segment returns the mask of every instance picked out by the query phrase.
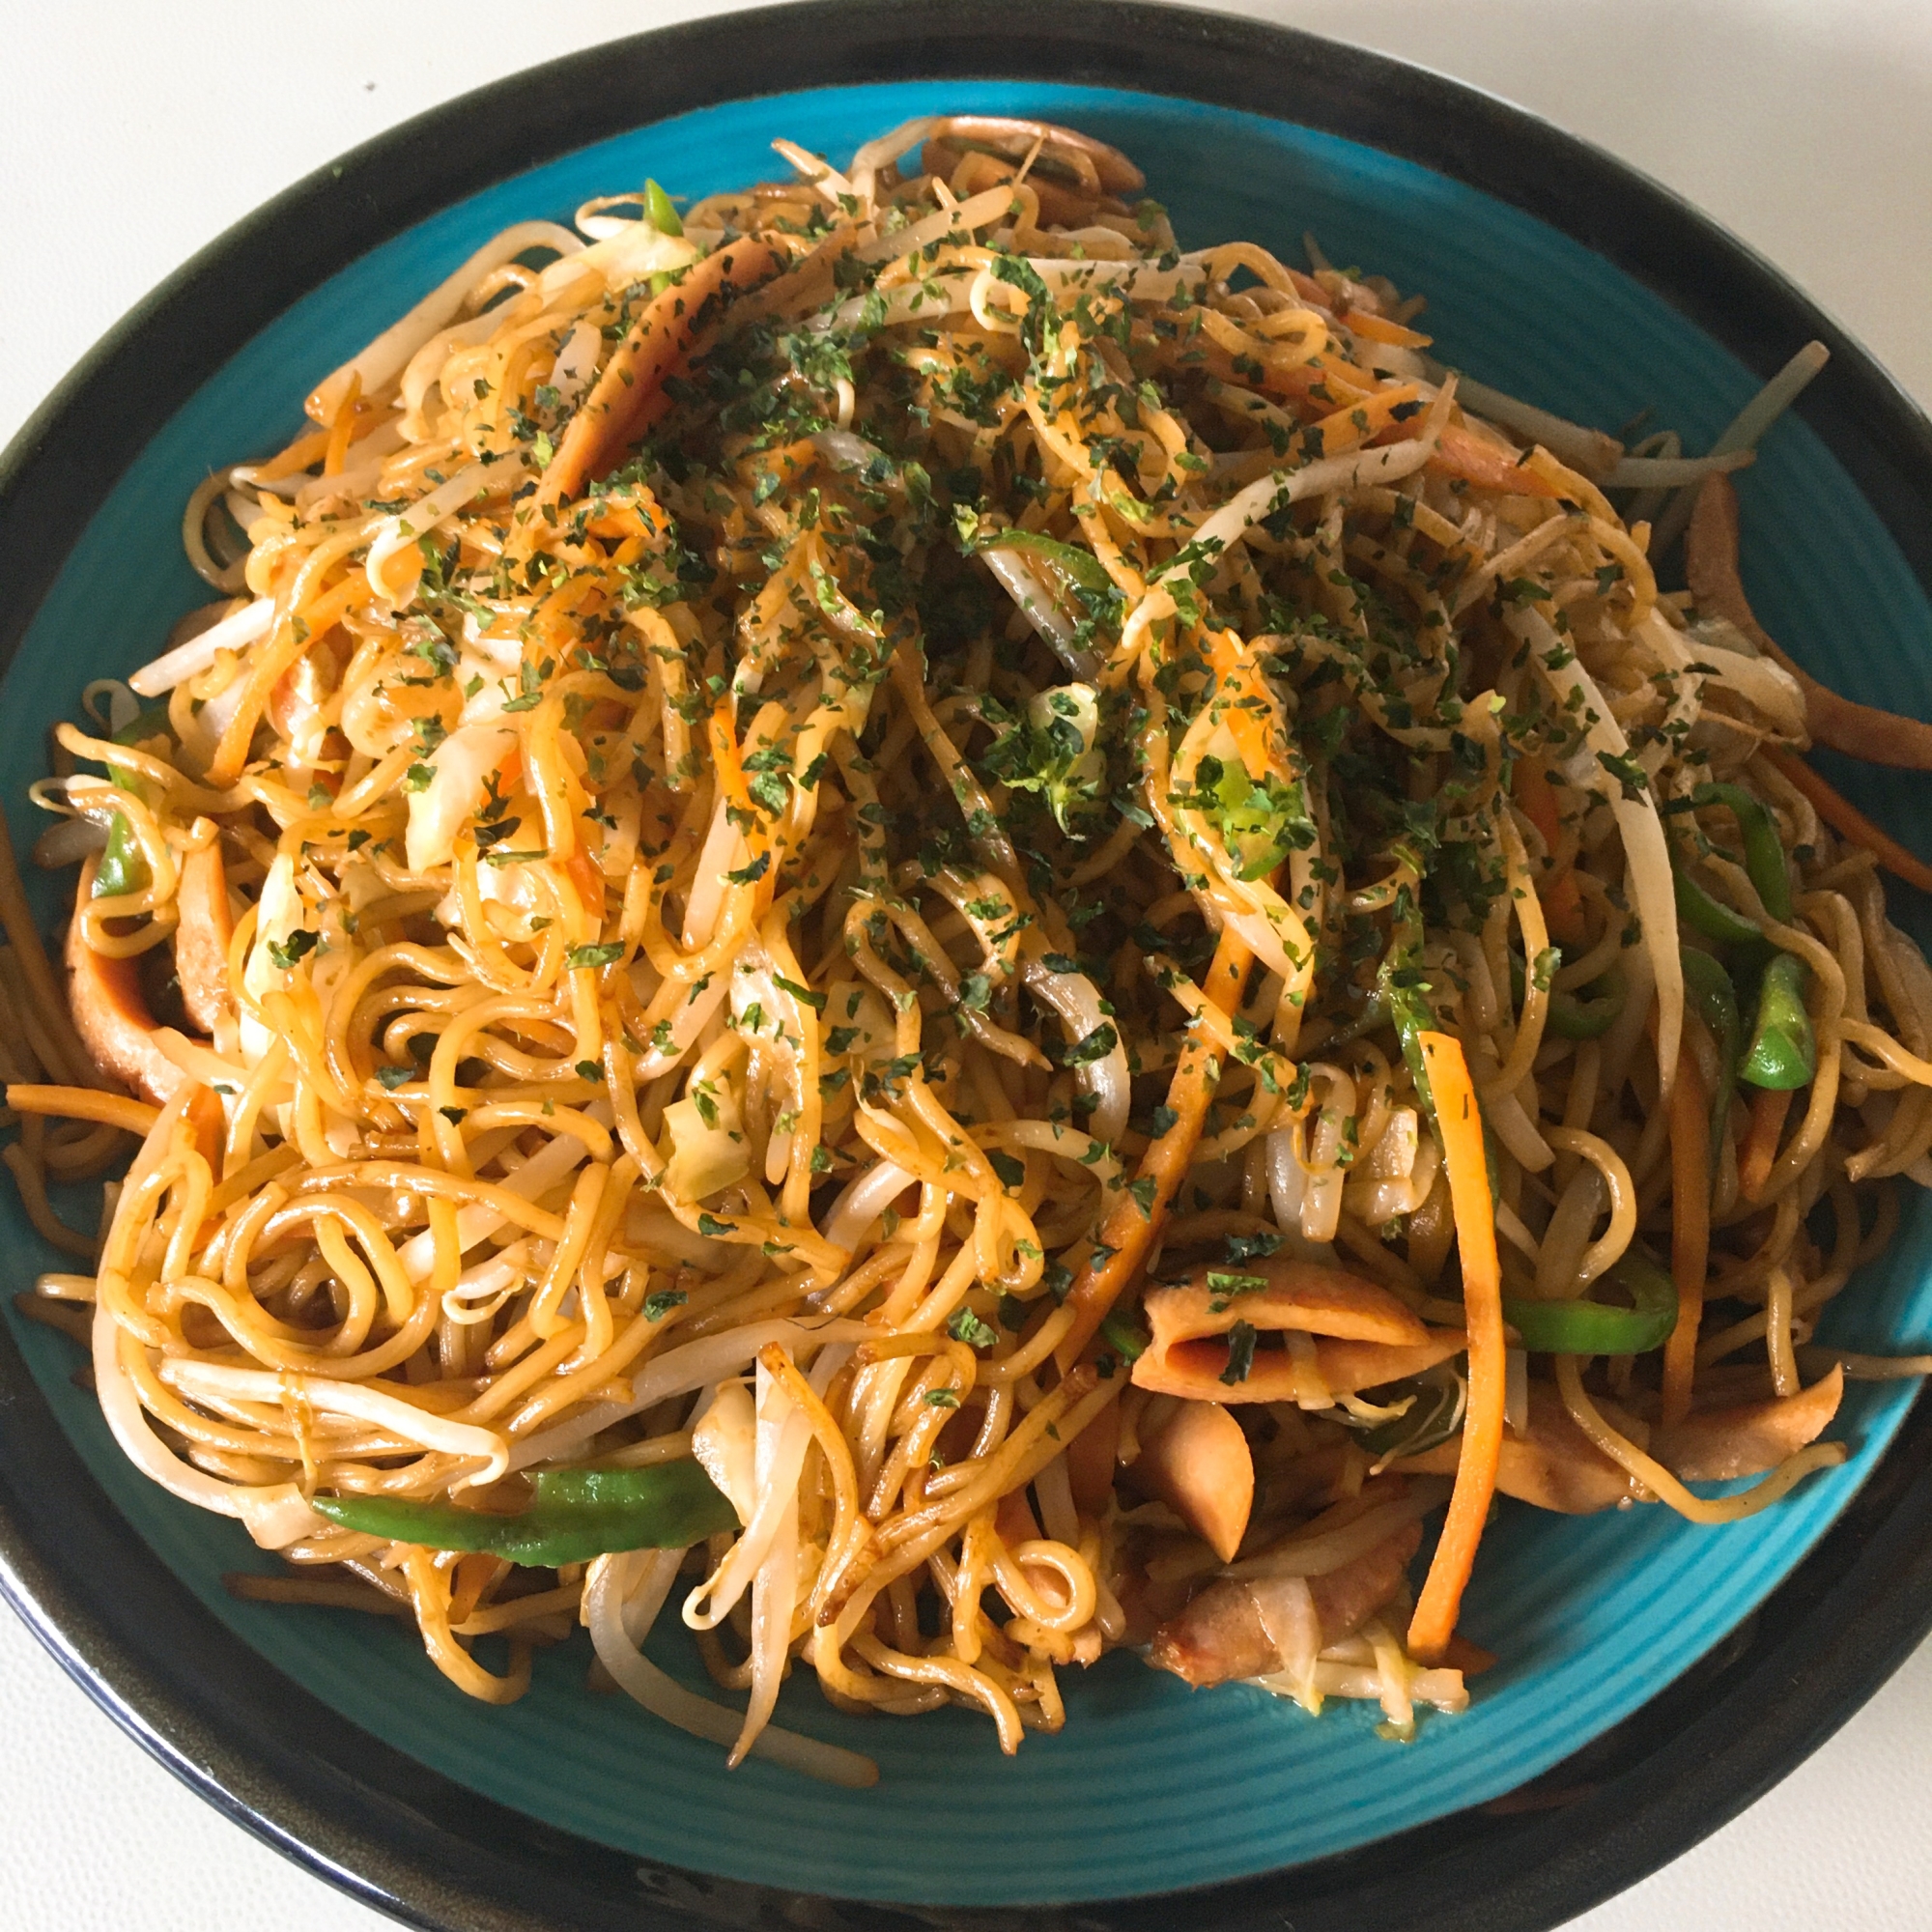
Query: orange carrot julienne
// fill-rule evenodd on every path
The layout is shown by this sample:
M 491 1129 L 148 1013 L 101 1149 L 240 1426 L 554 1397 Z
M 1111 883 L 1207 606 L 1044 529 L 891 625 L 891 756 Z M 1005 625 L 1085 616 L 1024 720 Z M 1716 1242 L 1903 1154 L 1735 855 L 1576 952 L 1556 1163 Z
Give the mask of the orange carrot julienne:
M 1418 1036 L 1440 1129 L 1459 1245 L 1468 1338 L 1468 1393 L 1454 1488 L 1442 1532 L 1410 1625 L 1407 1648 L 1424 1662 L 1437 1662 L 1447 1654 L 1495 1490 L 1504 1424 L 1506 1352 L 1494 1215 L 1477 1097 L 1461 1043 L 1450 1036 L 1426 1030 Z
M 1565 867 L 1550 883 L 1542 897 L 1548 926 L 1561 944 L 1580 945 L 1586 937 L 1580 893 L 1573 867 Z
M 768 495 L 778 488 L 789 489 L 798 486 L 820 460 L 820 451 L 810 439 L 799 439 L 773 448 L 758 451 L 747 457 L 740 468 L 749 481 Z
M 1513 795 L 1552 852 L 1561 838 L 1560 810 L 1542 759 L 1526 755 L 1516 763 L 1513 781 Z
M 279 481 L 307 469 L 326 453 L 333 433 L 331 428 L 321 428 L 305 434 L 294 441 L 275 457 L 253 467 L 253 474 L 261 483 Z
M 721 700 L 710 715 L 709 725 L 710 747 L 720 786 L 726 794 L 730 802 L 750 818 L 752 802 L 738 752 L 733 722 L 731 701 L 728 696 Z
M 1133 1186 L 1121 1190 L 1101 1228 L 1099 1245 L 1103 1260 L 1085 1264 L 1066 1298 L 1074 1319 L 1054 1356 L 1064 1374 L 1071 1369 L 1144 1260 L 1158 1233 L 1199 1141 L 1220 1069 L 1220 1057 L 1201 1027 L 1188 1033 L 1165 1102 L 1177 1119 L 1145 1150 Z M 1231 1010 L 1236 1005 L 1253 954 L 1231 929 L 1224 929 L 1204 988 L 1209 999 Z M 1152 1194 L 1133 1190 L 1151 1179 Z
M 484 1587 L 510 1567 L 505 1560 L 488 1552 L 472 1552 L 460 1557 L 454 1566 L 449 1620 L 453 1623 L 466 1622 L 475 1608 Z
M 728 695 L 718 702 L 709 719 L 709 742 L 719 786 L 727 801 L 727 811 L 742 833 L 753 866 L 772 850 L 775 831 L 770 821 L 753 809 L 732 715 L 732 701 Z M 756 881 L 755 903 L 762 908 L 770 903 L 776 888 L 776 868 L 770 865 Z
M 1776 1158 L 1778 1144 L 1794 1094 L 1791 1089 L 1757 1089 L 1753 1094 L 1749 1128 L 1738 1160 L 1740 1197 L 1748 1202 L 1756 1202 L 1764 1188 Z
M 1231 629 L 1210 635 L 1210 663 L 1220 687 L 1222 718 L 1234 737 L 1245 767 L 1256 779 L 1271 771 L 1285 777 L 1293 777 L 1280 760 L 1271 755 L 1268 725 L 1276 717 L 1274 701 L 1256 672 L 1252 657 L 1237 633 Z
M 1385 344 L 1417 348 L 1431 346 L 1434 338 L 1387 319 L 1360 309 L 1350 308 L 1338 317 L 1342 325 L 1359 336 Z
M 597 863 L 581 843 L 573 849 L 564 865 L 564 870 L 577 890 L 582 903 L 594 919 L 602 916 L 605 894 L 605 880 Z
M 1676 1324 L 1664 1347 L 1662 1382 L 1662 1422 L 1668 1427 L 1682 1421 L 1689 1412 L 1708 1266 L 1711 1227 L 1710 1105 L 1696 1059 L 1688 1048 L 1680 1050 L 1678 1072 L 1670 1102 L 1669 1131 L 1672 1187 L 1672 1272 L 1678 1291 L 1679 1310 Z
M 1515 451 L 1481 439 L 1452 424 L 1443 430 L 1428 468 L 1481 487 L 1510 495 L 1553 497 L 1558 494 L 1556 486 L 1528 467 L 1526 461 Z
M 1405 403 L 1417 402 L 1420 392 L 1417 384 L 1410 384 L 1379 389 L 1360 404 L 1334 411 L 1309 427 L 1321 437 L 1323 454 L 1339 453 L 1367 442 L 1393 423 L 1393 412 Z
M 1881 866 L 1918 890 L 1932 894 L 1932 867 L 1892 838 L 1857 809 L 1803 759 L 1779 748 L 1765 745 L 1760 752 L 1814 807 L 1822 817 L 1848 839 L 1875 853 Z
M 251 474 L 257 481 L 265 483 L 282 480 L 305 470 L 325 456 L 336 431 L 331 424 L 304 434 L 272 458 L 251 467 Z M 358 392 L 349 410 L 350 423 L 348 441 L 351 446 L 372 433 L 379 424 L 379 414 Z
M 653 298 L 610 359 L 588 398 L 572 418 L 532 502 L 537 508 L 573 497 L 613 462 L 669 404 L 664 381 L 688 358 L 723 302 L 782 271 L 786 259 L 766 242 L 747 240 L 725 245 L 691 266 L 678 280 Z
M 1542 760 L 1526 756 L 1516 764 L 1512 794 L 1553 854 L 1561 838 L 1560 810 Z M 1539 894 L 1550 932 L 1564 945 L 1580 945 L 1586 937 L 1580 893 L 1573 866 L 1567 866 L 1545 881 Z
M 192 1085 L 181 1119 L 190 1131 L 194 1148 L 211 1166 L 218 1166 L 225 1131 L 225 1114 L 220 1100 L 211 1088 L 197 1083 Z
M 357 407 L 361 393 L 361 378 L 358 370 L 352 374 L 328 434 L 322 472 L 327 477 L 339 473 L 343 468 L 354 431 Z
M 1306 300 L 1321 308 L 1332 308 L 1335 298 L 1327 288 L 1317 279 L 1303 271 L 1290 267 L 1288 272 L 1290 280 L 1296 293 Z
M 1306 361 L 1287 362 L 1269 359 L 1263 364 L 1262 387 L 1268 393 L 1288 396 L 1309 407 L 1365 404 L 1383 384 L 1378 378 L 1353 365 L 1322 354 Z M 1208 369 L 1227 376 L 1237 374 L 1223 352 L 1208 356 Z M 1321 398 L 1313 393 L 1319 388 L 1325 392 Z
M 586 517 L 584 527 L 585 535 L 607 542 L 616 541 L 620 550 L 609 559 L 615 565 L 635 561 L 644 544 L 661 536 L 668 522 L 650 490 L 639 484 L 627 486 L 598 498 L 595 513 Z
M 773 279 L 741 298 L 743 305 L 734 315 L 734 323 L 753 323 L 769 316 L 801 314 L 822 305 L 833 295 L 841 262 L 853 251 L 865 230 L 849 222 L 831 231 L 811 251 Z

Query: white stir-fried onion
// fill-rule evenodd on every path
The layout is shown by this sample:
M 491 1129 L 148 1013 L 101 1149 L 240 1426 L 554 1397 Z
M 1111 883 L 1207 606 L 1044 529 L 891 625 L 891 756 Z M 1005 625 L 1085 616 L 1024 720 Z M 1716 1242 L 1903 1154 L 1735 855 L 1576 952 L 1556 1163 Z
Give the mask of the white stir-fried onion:
M 1492 1495 L 1566 1511 L 1656 1501 L 1705 1521 L 1748 1513 L 1826 1463 L 1843 1367 L 1812 1342 L 1820 1312 L 1890 1236 L 1900 1178 L 1932 1180 L 1932 974 L 1888 918 L 1877 865 L 1910 866 L 1803 764 L 1808 700 L 1744 611 L 1668 588 L 1630 492 L 1728 485 L 1818 358 L 1809 351 L 1705 458 L 1662 436 L 1635 451 L 1431 361 L 1420 298 L 1233 239 L 1183 253 L 1130 160 L 1073 129 L 964 115 L 908 124 L 838 167 L 781 141 L 795 176 L 676 209 L 655 184 L 495 238 L 310 394 L 305 434 L 195 493 L 188 553 L 222 596 L 59 732 L 41 863 L 81 867 L 61 982 L 6 861 L 0 1017 L 14 1171 L 35 1226 L 81 1264 L 22 1303 L 90 1345 L 95 1387 L 123 1450 L 183 1501 L 235 1516 L 296 1575 L 238 1579 L 244 1593 L 412 1613 L 435 1664 L 479 1698 L 522 1695 L 532 1650 L 588 1627 L 594 1672 L 673 1725 L 848 1785 L 872 1767 L 773 1719 L 786 1677 L 812 1673 L 841 1712 L 982 1711 L 1004 1749 L 1064 1721 L 1063 1673 L 1136 1645 L 1188 1680 L 1376 1700 L 1403 1735 L 1490 1660 L 1455 1626 Z M 717 1686 L 702 1697 L 641 1654 L 665 1606 Z M 99 1232 L 60 1221 L 47 1188 L 119 1166 Z M 1419 1594 L 1407 1570 L 1444 1497 L 1448 1520 Z M 1761 1489 L 1712 1499 L 1684 1482 L 1762 1472 Z M 1735 585 L 1700 517 L 1690 563 Z

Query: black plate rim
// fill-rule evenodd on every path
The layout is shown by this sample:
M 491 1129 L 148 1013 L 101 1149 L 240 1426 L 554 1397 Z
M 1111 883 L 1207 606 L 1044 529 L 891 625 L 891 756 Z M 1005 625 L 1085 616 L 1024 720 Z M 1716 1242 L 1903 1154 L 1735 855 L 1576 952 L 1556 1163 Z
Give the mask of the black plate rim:
M 425 1932 L 566 1932 L 800 1925 L 853 1932 L 919 1926 L 1141 1932 L 1296 1926 L 1299 1932 L 1374 1932 L 1428 1916 L 1446 1932 L 1544 1932 L 1653 1871 L 1742 1810 L 1838 1728 L 1932 1628 L 1932 1406 L 1917 1402 L 1879 1469 L 1809 1557 L 1721 1646 L 1621 1725 L 1517 1795 L 1315 1864 L 1184 1892 L 1063 1908 L 982 1910 L 850 1903 L 717 1879 L 611 1851 L 483 1800 L 349 1724 L 218 1626 L 127 1525 L 57 1427 L 10 1334 L 0 1344 L 0 1590 L 72 1679 L 154 1757 L 236 1822 L 327 1882 Z M 509 77 L 402 124 L 297 184 L 193 256 L 100 340 L 0 454 L 0 667 L 9 663 L 81 526 L 160 421 L 266 321 L 358 254 L 465 194 L 615 132 L 717 101 L 801 87 L 916 77 L 1053 78 L 1137 89 L 1285 118 L 1416 160 L 1538 215 L 1631 271 L 1765 376 L 1809 335 L 1828 342 L 1833 360 L 1801 406 L 1932 591 L 1932 424 L 1865 350 L 1754 252 L 1649 178 L 1505 101 L 1423 69 L 1284 27 L 1132 0 L 953 0 L 942 13 L 886 0 L 797 0 L 633 36 Z

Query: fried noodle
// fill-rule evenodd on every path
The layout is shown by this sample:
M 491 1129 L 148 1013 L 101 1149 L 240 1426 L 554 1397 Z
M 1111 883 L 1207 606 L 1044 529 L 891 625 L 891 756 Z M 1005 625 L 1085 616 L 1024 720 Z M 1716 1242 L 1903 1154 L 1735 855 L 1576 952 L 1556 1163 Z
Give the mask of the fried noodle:
M 194 493 L 186 547 L 220 598 L 59 733 L 43 861 L 81 865 L 62 997 L 10 860 L 0 869 L 0 1048 L 27 1211 L 94 1272 L 46 1277 L 58 1325 L 90 1298 L 95 1386 L 125 1453 L 181 1498 L 239 1518 L 294 1574 L 247 1595 L 414 1614 L 435 1665 L 478 1698 L 522 1695 L 533 1648 L 588 1625 L 601 1675 L 673 1724 L 848 1784 L 870 1763 L 770 1724 L 781 1679 L 803 1666 L 843 1711 L 980 1710 L 1006 1749 L 1065 1720 L 1059 1673 L 1130 1644 L 1197 1684 L 1248 1677 L 1303 1702 L 1367 1696 L 1406 1735 L 1419 1703 L 1456 1711 L 1485 1655 L 1452 1633 L 1492 1492 L 1567 1510 L 1639 1499 L 1727 1521 L 1828 1464 L 1840 1372 L 1809 1346 L 1821 1310 L 1890 1233 L 1897 1177 L 1932 1181 L 1932 975 L 1887 916 L 1870 851 L 1834 834 L 1782 761 L 1805 746 L 1804 692 L 1744 631 L 1660 584 L 1649 535 L 1605 494 L 1715 477 L 1748 461 L 1647 457 L 1444 371 L 1392 285 L 1237 242 L 1184 252 L 1126 157 L 1070 129 L 961 115 L 900 128 L 838 170 L 781 141 L 797 176 L 674 209 L 657 186 L 502 234 L 310 396 L 304 435 Z M 697 1462 L 737 1526 L 516 1561 L 436 1524 L 519 1516 L 556 1473 L 640 1479 Z M 744 1715 L 672 1682 L 640 1650 L 667 1605 Z M 98 1235 L 58 1221 L 47 1186 L 103 1172 L 137 1136 Z M 1412 1636 L 1409 1558 L 1450 1475 L 1458 1497 Z M 1674 1340 L 1640 1336 L 1644 1280 L 1677 1256 Z M 1762 1493 L 1700 1496 L 1684 1480 L 1768 1471 Z M 1455 1231 L 1498 1233 L 1466 1285 Z

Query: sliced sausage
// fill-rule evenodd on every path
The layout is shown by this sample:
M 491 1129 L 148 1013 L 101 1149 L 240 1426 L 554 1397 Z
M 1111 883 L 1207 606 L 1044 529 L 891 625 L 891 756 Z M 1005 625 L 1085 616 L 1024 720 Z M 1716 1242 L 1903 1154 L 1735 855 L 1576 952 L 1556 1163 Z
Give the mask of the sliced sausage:
M 70 1009 L 79 1038 L 99 1071 L 157 1104 L 166 1104 L 188 1078 L 160 1051 L 155 1039 L 156 1024 L 142 996 L 136 957 L 120 958 L 99 953 L 86 944 L 78 917 L 69 924 L 65 957 Z M 84 866 L 77 890 L 82 904 L 91 896 L 98 861 L 91 857 Z
M 178 923 L 174 942 L 177 974 L 186 1013 L 196 1028 L 213 1037 L 217 1021 L 233 1015 L 234 1005 L 228 981 L 228 959 L 234 927 L 218 838 L 188 856 L 182 865 L 177 895 Z
M 1132 1378 L 1137 1385 L 1175 1395 L 1223 1403 L 1292 1401 L 1301 1392 L 1302 1375 L 1292 1355 L 1274 1349 L 1255 1355 L 1243 1375 L 1231 1381 L 1231 1331 L 1239 1323 L 1262 1334 L 1291 1332 L 1424 1350 L 1435 1345 L 1430 1329 L 1386 1289 L 1338 1268 L 1277 1257 L 1252 1262 L 1236 1272 L 1200 1267 L 1186 1284 L 1153 1290 L 1145 1299 L 1152 1339 L 1135 1363 Z
M 1226 1579 L 1209 1586 L 1155 1632 L 1150 1651 L 1150 1662 L 1177 1675 L 1195 1688 L 1264 1675 L 1286 1666 L 1267 1615 L 1268 1580 Z M 1342 1641 L 1397 1594 L 1421 1539 L 1421 1525 L 1413 1520 L 1327 1576 L 1307 1579 L 1320 1626 L 1320 1648 Z
M 1213 1402 L 1186 1401 L 1143 1449 L 1132 1468 L 1133 1481 L 1148 1493 L 1168 1503 L 1225 1564 L 1233 1560 L 1246 1530 L 1255 1495 L 1255 1471 L 1249 1445 L 1240 1426 L 1226 1407 Z

